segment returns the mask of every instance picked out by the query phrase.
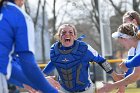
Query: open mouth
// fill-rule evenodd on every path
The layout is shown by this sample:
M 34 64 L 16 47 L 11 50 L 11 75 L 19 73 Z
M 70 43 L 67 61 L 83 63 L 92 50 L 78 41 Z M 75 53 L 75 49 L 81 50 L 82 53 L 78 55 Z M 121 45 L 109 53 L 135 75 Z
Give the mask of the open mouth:
M 65 41 L 66 42 L 70 42 L 70 38 L 66 38 Z

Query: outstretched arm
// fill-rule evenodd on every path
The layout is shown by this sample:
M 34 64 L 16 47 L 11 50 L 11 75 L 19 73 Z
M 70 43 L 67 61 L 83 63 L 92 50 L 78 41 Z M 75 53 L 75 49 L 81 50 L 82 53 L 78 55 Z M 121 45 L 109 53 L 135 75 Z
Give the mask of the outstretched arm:
M 9 82 L 13 81 L 11 82 L 16 85 L 19 84 L 23 84 L 21 85 L 25 84 L 30 86 L 35 89 L 37 89 L 36 86 L 31 83 L 26 76 L 23 71 L 20 65 L 18 58 L 14 60 L 12 60 L 12 69 L 11 76 Z M 17 81 L 17 82 L 16 83 L 16 81 Z
M 31 53 L 33 52 L 26 51 L 24 52 L 18 52 L 19 57 L 21 64 L 21 68 L 22 66 L 23 71 L 28 79 L 33 83 L 31 84 L 34 84 L 38 89 L 44 93 L 58 93 L 58 91 L 49 84 L 49 83 L 45 78 L 39 67 L 37 65 L 33 54 Z
M 45 68 L 42 70 L 44 74 L 48 75 L 49 74 L 55 69 L 55 67 L 51 61 L 49 61 Z
M 136 67 L 133 73 L 123 79 L 111 84 L 112 83 L 105 83 L 105 85 L 97 91 L 99 92 L 97 93 L 107 93 L 111 91 L 116 88 L 119 88 L 121 86 L 125 86 L 140 79 L 140 74 L 138 74 L 140 71 L 140 67 Z
M 119 75 L 114 71 L 113 72 L 113 68 L 111 67 L 110 63 L 107 62 L 105 58 L 104 58 L 100 55 L 99 55 L 97 51 L 93 49 L 90 45 L 88 45 L 89 55 L 89 56 L 91 60 L 92 61 L 93 61 L 99 64 L 107 73 L 112 75 L 113 79 L 116 81 L 122 79 L 122 74 L 121 76 Z

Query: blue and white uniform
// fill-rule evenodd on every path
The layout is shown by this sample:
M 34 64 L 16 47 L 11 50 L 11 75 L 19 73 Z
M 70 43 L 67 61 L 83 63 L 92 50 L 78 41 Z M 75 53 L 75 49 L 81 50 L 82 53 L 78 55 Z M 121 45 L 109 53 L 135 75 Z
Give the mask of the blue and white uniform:
M 140 41 L 138 41 L 138 44 L 136 49 L 135 50 L 135 56 L 129 60 L 126 61 L 125 64 L 128 68 L 136 67 L 140 66 L 140 60 L 139 62 L 140 56 Z
M 60 77 L 59 76 L 59 81 L 65 93 L 93 93 L 94 91 L 93 83 L 92 83 L 90 79 L 89 68 L 89 62 L 95 62 L 99 64 L 99 65 L 103 67 L 107 73 L 112 73 L 113 69 L 111 67 L 106 61 L 106 59 L 105 59 L 98 54 L 91 46 L 81 41 L 76 40 L 75 42 L 74 40 L 74 45 L 73 45 L 70 47 L 65 47 L 60 44 L 60 42 L 56 42 L 51 48 L 51 60 L 48 64 L 43 71 L 47 76 L 55 68 L 56 68 L 58 72 Z M 91 89 L 91 91 L 88 90 Z
M 31 18 L 20 8 L 15 4 L 10 2 L 5 2 L 3 6 L 1 7 L 0 22 L 0 38 L 1 36 L 0 43 L 0 74 L 7 75 L 7 73 L 11 72 L 11 71 L 6 69 L 11 66 L 7 64 L 11 62 L 10 58 L 12 57 L 12 54 L 17 55 L 20 61 L 20 63 L 22 70 L 29 81 L 41 91 L 44 93 L 58 93 L 58 91 L 52 87 L 44 77 L 36 63 L 34 56 L 34 26 Z M 0 85 L 0 87 L 1 89 L 2 85 Z M 1 92 L 4 93 L 8 93 L 6 92 Z M 8 71 L 10 72 L 7 72 Z
M 127 60 L 129 60 L 135 56 L 136 52 L 135 53 L 135 48 L 133 46 L 130 50 L 129 48 Z M 128 70 L 125 74 L 125 77 L 132 73 L 134 68 L 132 67 L 133 68 L 128 68 Z
M 129 60 L 135 56 L 136 54 L 136 48 L 132 47 L 133 48 L 130 48 L 128 52 L 128 56 L 127 60 Z M 133 68 L 129 68 L 127 72 L 125 73 L 125 77 L 132 73 L 134 68 L 132 67 Z M 138 26 L 139 32 L 140 30 L 140 26 Z

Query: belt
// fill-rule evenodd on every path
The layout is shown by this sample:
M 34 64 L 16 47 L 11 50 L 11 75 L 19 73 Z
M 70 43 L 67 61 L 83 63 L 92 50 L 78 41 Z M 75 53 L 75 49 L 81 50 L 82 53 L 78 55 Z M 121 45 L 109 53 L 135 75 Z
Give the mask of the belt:
M 77 90 L 74 92 L 82 92 L 88 90 L 91 85 L 92 84 L 87 84 L 89 85 L 85 88 L 81 90 Z

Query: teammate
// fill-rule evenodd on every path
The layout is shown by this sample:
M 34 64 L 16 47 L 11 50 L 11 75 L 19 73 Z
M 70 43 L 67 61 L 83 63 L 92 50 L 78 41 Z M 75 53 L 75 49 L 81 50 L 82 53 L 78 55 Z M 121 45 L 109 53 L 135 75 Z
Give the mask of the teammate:
M 140 29 L 140 16 L 138 12 L 134 11 L 130 11 L 126 12 L 123 16 L 123 23 L 132 23 L 136 25 L 139 31 Z M 129 59 L 130 61 L 131 57 L 132 59 L 135 54 L 135 47 L 134 49 L 133 47 L 129 49 L 128 54 L 128 61 Z M 127 71 L 125 76 L 126 76 L 132 73 L 133 69 L 134 68 L 129 68 L 128 71 Z
M 125 48 L 129 50 L 130 48 L 134 47 L 135 49 L 135 54 L 133 58 L 129 60 L 128 60 L 125 62 L 121 63 L 121 65 L 120 65 L 123 70 L 126 71 L 127 71 L 127 67 L 128 68 L 136 67 L 133 72 L 134 73 L 132 73 L 123 79 L 114 83 L 110 84 L 112 83 L 105 83 L 104 87 L 103 87 L 97 91 L 99 92 L 97 93 L 107 93 L 111 91 L 115 88 L 117 88 L 121 86 L 125 86 L 131 83 L 140 79 L 140 73 L 139 75 L 140 69 L 140 64 L 139 60 L 140 56 L 140 33 L 137 28 L 137 26 L 131 23 L 127 23 L 120 25 L 120 26 L 117 31 L 118 32 L 113 33 L 112 36 L 112 37 L 117 39 L 117 41 L 121 43 Z
M 13 55 L 17 55 L 20 61 L 20 63 L 22 70 L 29 81 L 37 88 L 44 93 L 58 93 L 58 91 L 50 85 L 46 79 L 44 77 L 36 63 L 34 56 L 34 28 L 33 23 L 30 17 L 22 10 L 15 4 L 17 0 L 1 0 L 0 3 L 0 38 L 1 36 L 0 43 L 0 79 L 1 77 L 0 86 L 0 93 L 8 93 L 7 84 L 6 82 L 10 75 L 9 72 L 11 72 L 9 68 L 11 68 L 10 62 Z M 6 79 L 6 75 L 8 76 Z
M 140 16 L 138 12 L 134 11 L 127 11 L 123 16 L 123 23 L 132 23 L 136 25 L 139 31 L 140 29 Z M 134 57 L 135 53 L 135 48 L 133 47 L 129 49 L 128 54 L 127 60 L 129 60 Z M 125 77 L 132 73 L 134 68 L 130 68 L 126 71 L 125 76 Z M 124 88 L 119 89 L 118 92 L 124 93 L 125 91 L 125 87 L 127 86 L 124 86 Z M 138 84 L 137 84 L 138 86 L 140 85 Z M 121 66 L 120 65 L 120 67 L 121 67 Z

